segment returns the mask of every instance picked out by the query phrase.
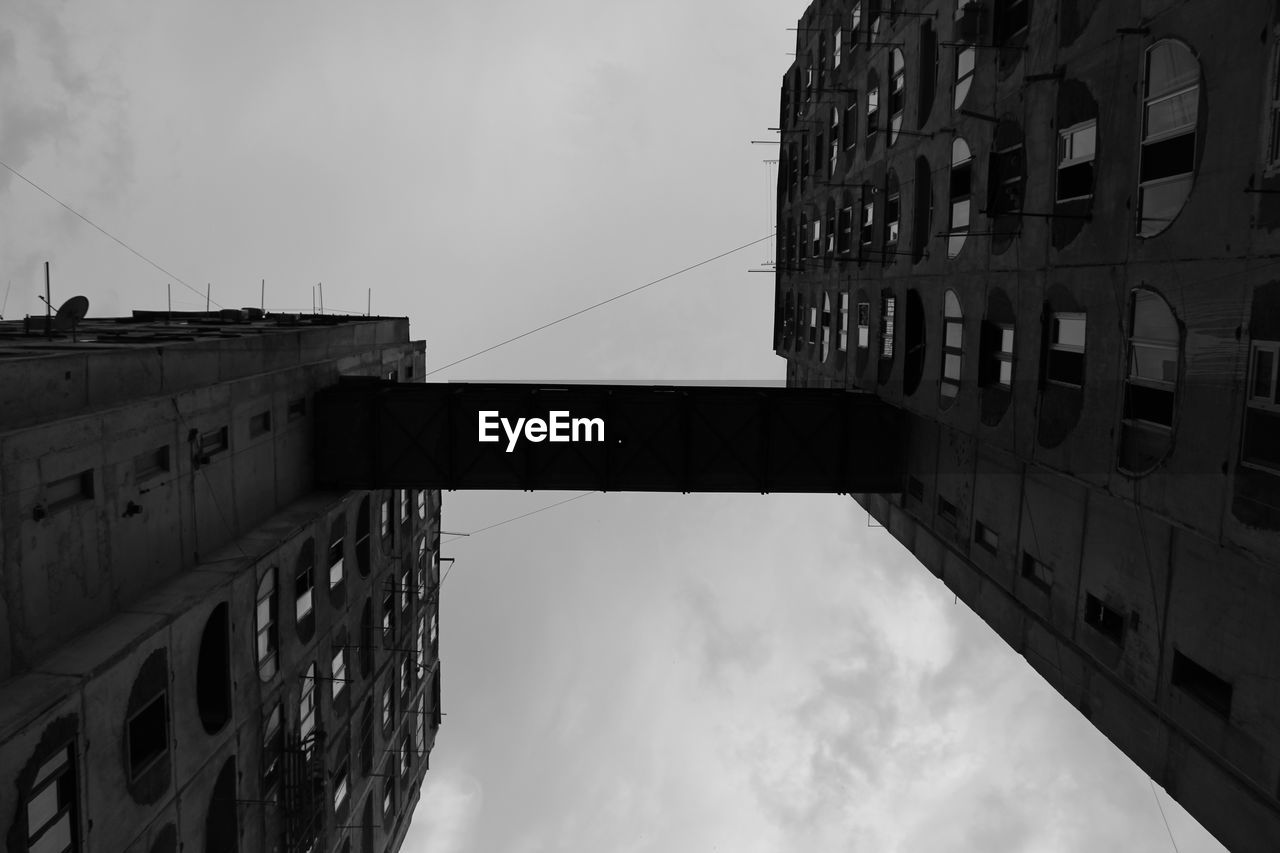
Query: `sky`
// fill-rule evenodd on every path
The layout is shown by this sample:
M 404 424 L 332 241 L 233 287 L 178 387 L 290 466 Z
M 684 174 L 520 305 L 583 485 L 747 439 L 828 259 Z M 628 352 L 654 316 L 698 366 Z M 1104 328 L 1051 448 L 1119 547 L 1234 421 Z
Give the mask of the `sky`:
M 43 263 L 49 260 L 54 305 L 82 293 L 97 317 L 165 307 L 203 309 L 265 304 L 269 310 L 311 311 L 321 284 L 326 311 L 408 316 L 434 370 L 553 320 L 770 235 L 774 146 L 750 143 L 773 138 L 780 82 L 804 4 L 740 0 L 380 2 L 24 2 L 0 0 L 0 160 L 25 177 L 0 168 L 0 316 L 42 313 Z M 441 643 L 444 721 L 404 850 L 413 853 L 638 853 L 828 851 L 1218 851 L 1222 849 L 852 501 L 842 497 L 595 494 L 504 524 L 575 494 L 446 493 L 443 520 L 451 566 L 442 590 Z M 772 275 L 756 272 L 772 251 L 767 240 L 429 377 L 433 380 L 781 381 L 785 363 L 771 353 Z

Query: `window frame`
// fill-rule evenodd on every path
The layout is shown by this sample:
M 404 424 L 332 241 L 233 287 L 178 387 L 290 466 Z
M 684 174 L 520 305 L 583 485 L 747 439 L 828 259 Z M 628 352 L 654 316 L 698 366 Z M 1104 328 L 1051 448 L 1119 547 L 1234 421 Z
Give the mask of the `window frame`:
M 838 308 L 840 320 L 840 327 L 837 342 L 837 351 L 843 353 L 847 352 L 848 348 L 850 301 L 850 295 L 845 292 L 841 292 L 838 298 Z
M 255 656 L 260 680 L 266 681 L 275 676 L 278 670 L 279 653 L 278 616 L 278 600 L 277 568 L 273 566 L 267 569 L 260 578 L 256 593 L 255 618 Z M 265 625 L 261 622 L 264 602 L 266 605 L 268 618 Z M 267 654 L 263 653 L 264 634 L 268 649 Z M 270 584 L 265 594 L 263 589 L 269 580 Z
M 949 287 L 944 293 L 943 329 L 941 350 L 942 360 L 940 372 L 939 386 L 944 408 L 952 404 L 959 395 L 962 383 L 964 339 L 963 310 L 957 293 Z M 954 329 L 959 337 L 959 342 L 953 346 L 950 342 L 950 333 Z M 955 366 L 954 371 L 948 370 L 953 358 Z
M 1143 53 L 1143 68 L 1141 86 L 1142 96 L 1139 122 L 1140 132 L 1138 189 L 1135 209 L 1136 235 L 1143 239 L 1157 236 L 1168 229 L 1184 209 L 1194 187 L 1197 159 L 1201 142 L 1198 136 L 1200 109 L 1202 66 L 1199 59 L 1189 45 L 1177 38 L 1162 38 L 1147 46 Z M 1183 49 L 1197 67 L 1193 82 L 1175 85 L 1151 95 L 1152 57 L 1157 48 L 1165 44 L 1171 44 Z M 1144 180 L 1142 176 L 1149 147 L 1184 137 L 1191 136 L 1190 167 L 1185 171 Z M 1189 123 L 1151 133 L 1148 128 L 1151 107 L 1156 104 L 1172 101 L 1194 92 L 1194 115 Z M 1165 219 L 1144 216 L 1144 198 L 1149 188 L 1184 183 L 1188 186 L 1173 215 Z
M 67 842 L 58 853 L 73 853 L 80 850 L 79 797 L 75 743 L 69 742 L 51 752 L 36 771 L 30 790 L 21 801 L 20 818 L 25 823 L 26 849 L 33 850 L 65 821 Z M 32 826 L 32 807 L 50 790 L 53 798 L 52 810 L 38 826 Z
M 1095 179 L 1094 165 L 1090 167 L 1089 192 L 1081 195 L 1061 196 L 1062 172 L 1087 164 L 1095 164 L 1097 153 L 1097 118 L 1095 117 L 1072 125 L 1059 131 L 1058 138 L 1058 161 L 1055 177 L 1055 202 L 1060 203 L 1091 199 L 1094 193 Z M 1074 156 L 1076 137 L 1084 131 L 1092 129 L 1093 144 L 1092 149 L 1087 156 Z M 1067 157 L 1069 147 L 1073 156 Z
M 1083 388 L 1086 376 L 1085 361 L 1087 342 L 1087 312 L 1051 312 L 1045 377 L 1047 382 L 1073 388 Z M 1080 383 L 1072 382 L 1053 375 L 1053 352 L 1062 352 L 1080 355 Z M 1077 319 L 1084 324 L 1084 344 L 1063 343 L 1058 339 L 1064 320 L 1073 322 Z

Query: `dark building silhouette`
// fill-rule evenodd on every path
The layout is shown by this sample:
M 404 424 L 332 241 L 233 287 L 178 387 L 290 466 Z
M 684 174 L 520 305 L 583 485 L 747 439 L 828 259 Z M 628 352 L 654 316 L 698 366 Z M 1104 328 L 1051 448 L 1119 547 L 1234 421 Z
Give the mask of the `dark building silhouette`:
M 786 360 L 789 385 L 868 389 L 912 414 L 903 495 L 860 494 L 859 501 L 1083 714 L 1233 851 L 1280 850 L 1280 316 L 1280 65 L 1276 64 L 1280 10 L 1274 0 L 1142 0 L 1005 0 L 896 2 L 817 0 L 799 20 L 795 56 L 781 89 L 775 349 Z
M 84 320 L 75 334 L 45 339 L 42 322 L 0 324 L 0 841 L 13 853 L 227 851 L 397 851 L 406 831 L 440 720 L 438 620 L 440 493 L 436 491 L 320 491 L 313 488 L 313 394 L 349 375 L 411 381 L 423 374 L 423 344 L 409 341 L 406 319 L 333 317 L 262 318 L 259 312 Z

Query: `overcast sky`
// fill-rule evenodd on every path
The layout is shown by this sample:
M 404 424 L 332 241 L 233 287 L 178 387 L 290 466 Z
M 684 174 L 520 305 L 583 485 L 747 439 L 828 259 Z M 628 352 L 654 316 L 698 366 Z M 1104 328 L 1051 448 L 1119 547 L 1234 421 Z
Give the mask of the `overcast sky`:
M 164 307 L 169 283 L 175 308 L 203 308 L 207 283 L 215 306 L 258 305 L 264 278 L 267 309 L 310 309 L 318 281 L 328 310 L 375 313 L 409 316 L 434 368 L 623 291 L 769 235 L 774 147 L 749 144 L 777 124 L 778 90 L 803 4 L 756 0 L 329 2 L 30 3 L 0 0 L 0 158 L 133 249 L 104 235 L 0 168 L 0 315 L 41 313 L 42 261 L 51 260 L 54 302 L 84 293 L 95 317 Z M 591 496 L 446 545 L 456 562 L 444 585 L 441 621 L 444 722 L 405 849 L 417 853 L 908 851 L 1173 851 L 1161 805 L 1180 853 L 1223 849 L 1081 717 L 852 501 L 836 497 L 628 495 Z M 750 272 L 770 255 L 767 241 L 432 377 L 436 379 L 781 380 L 784 363 L 771 353 L 772 276 Z M 470 532 L 572 495 L 449 493 L 444 501 L 445 530 Z

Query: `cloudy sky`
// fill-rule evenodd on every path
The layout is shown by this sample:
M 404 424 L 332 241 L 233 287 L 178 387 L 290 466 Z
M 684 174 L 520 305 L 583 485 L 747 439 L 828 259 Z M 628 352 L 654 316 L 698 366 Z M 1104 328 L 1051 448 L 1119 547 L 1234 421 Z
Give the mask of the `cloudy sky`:
M 268 309 L 310 309 L 317 282 L 328 310 L 408 315 L 435 368 L 601 300 L 769 235 L 771 198 L 768 133 L 802 4 L 741 0 L 378 2 L 43 2 L 0 1 L 0 158 L 46 192 L 0 168 L 0 315 L 41 313 L 42 261 L 51 261 L 54 301 L 84 293 L 98 316 L 165 306 L 203 309 L 207 285 L 214 306 L 258 305 L 263 279 Z M 626 495 L 595 495 L 449 543 L 442 620 L 445 721 L 405 850 L 438 853 L 921 851 L 1214 851 L 1222 849 L 1060 698 L 851 501 L 834 497 Z M 750 272 L 770 255 L 767 241 L 436 375 L 432 379 L 781 380 L 784 366 L 770 351 L 771 276 Z M 445 529 L 474 532 L 573 494 L 447 494 Z M 51 194 L 112 235 L 108 236 L 58 205 Z

